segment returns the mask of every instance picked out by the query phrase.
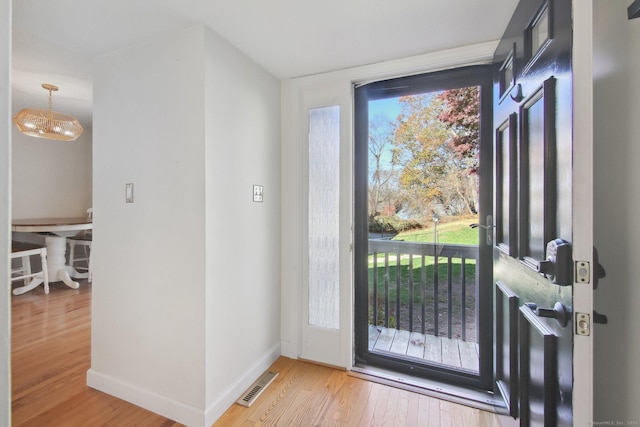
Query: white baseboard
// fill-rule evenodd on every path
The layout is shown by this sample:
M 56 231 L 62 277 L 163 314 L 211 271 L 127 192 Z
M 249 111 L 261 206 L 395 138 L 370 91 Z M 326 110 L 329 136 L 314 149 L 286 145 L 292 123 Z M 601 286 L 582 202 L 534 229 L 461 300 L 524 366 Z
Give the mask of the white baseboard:
M 106 375 L 91 369 L 87 370 L 87 385 L 93 388 L 133 404 L 185 425 L 196 427 L 210 427 L 242 394 L 280 355 L 280 343 L 274 346 L 241 377 L 233 384 L 228 387 L 215 401 L 208 405 L 206 411 L 166 397 Z
M 204 426 L 204 415 L 202 409 L 196 408 L 136 386 L 98 372 L 91 368 L 87 372 L 87 386 L 108 394 L 188 426 Z
M 218 397 L 215 401 L 209 404 L 205 413 L 205 426 L 209 427 L 245 392 L 255 381 L 259 377 L 266 371 L 281 354 L 281 348 L 280 344 L 276 344 L 240 378 L 232 385 L 226 389 L 222 395 Z

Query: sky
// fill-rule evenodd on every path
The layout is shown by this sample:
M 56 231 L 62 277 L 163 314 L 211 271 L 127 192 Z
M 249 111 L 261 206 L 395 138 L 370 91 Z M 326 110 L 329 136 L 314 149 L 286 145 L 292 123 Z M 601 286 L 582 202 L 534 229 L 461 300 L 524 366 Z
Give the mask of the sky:
M 394 98 L 389 98 L 371 101 L 369 101 L 369 116 L 370 120 L 379 115 L 382 115 L 390 121 L 395 121 L 401 110 L 399 102 L 399 96 Z

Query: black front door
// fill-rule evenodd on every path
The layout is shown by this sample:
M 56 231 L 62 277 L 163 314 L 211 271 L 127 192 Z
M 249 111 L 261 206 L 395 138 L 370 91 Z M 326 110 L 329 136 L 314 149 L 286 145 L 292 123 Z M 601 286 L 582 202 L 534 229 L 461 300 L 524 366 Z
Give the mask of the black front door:
M 495 53 L 495 61 L 499 66 L 494 82 L 494 183 L 495 217 L 494 268 L 496 383 L 514 417 L 519 418 L 521 425 L 572 426 L 572 339 L 573 335 L 572 306 L 573 264 L 571 252 L 572 231 L 572 137 L 571 2 L 567 0 L 522 0 L 519 5 Z

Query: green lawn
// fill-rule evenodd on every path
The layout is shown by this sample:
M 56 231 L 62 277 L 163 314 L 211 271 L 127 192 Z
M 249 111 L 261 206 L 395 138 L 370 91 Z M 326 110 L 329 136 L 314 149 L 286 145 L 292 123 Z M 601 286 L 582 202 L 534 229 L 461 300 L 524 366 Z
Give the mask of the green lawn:
M 473 245 L 478 245 L 478 228 L 473 229 L 469 225 L 472 223 L 477 222 L 477 218 L 471 217 L 464 217 L 464 218 L 438 223 L 437 230 L 437 239 L 438 243 L 453 243 Z M 434 242 L 434 227 L 425 229 L 415 230 L 401 233 L 394 237 L 394 240 L 398 240 L 424 242 Z

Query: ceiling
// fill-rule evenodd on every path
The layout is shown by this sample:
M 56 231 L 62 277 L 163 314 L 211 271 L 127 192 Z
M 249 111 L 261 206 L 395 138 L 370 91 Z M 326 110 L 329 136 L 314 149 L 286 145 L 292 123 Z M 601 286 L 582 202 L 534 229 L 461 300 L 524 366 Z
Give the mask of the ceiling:
M 94 58 L 159 33 L 173 31 L 202 22 L 218 33 L 276 77 L 283 79 L 314 74 L 384 61 L 499 39 L 519 0 L 152 0 L 13 0 L 13 47 L 12 80 L 14 113 L 25 106 L 46 108 L 47 92 L 40 87 L 41 83 L 51 83 L 60 86 L 60 91 L 53 94 L 53 109 L 78 116 L 85 127 L 91 123 L 92 87 L 91 71 Z

